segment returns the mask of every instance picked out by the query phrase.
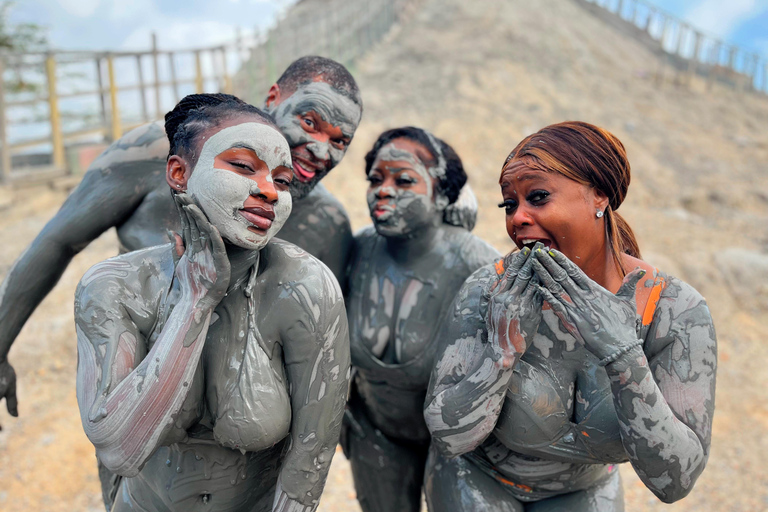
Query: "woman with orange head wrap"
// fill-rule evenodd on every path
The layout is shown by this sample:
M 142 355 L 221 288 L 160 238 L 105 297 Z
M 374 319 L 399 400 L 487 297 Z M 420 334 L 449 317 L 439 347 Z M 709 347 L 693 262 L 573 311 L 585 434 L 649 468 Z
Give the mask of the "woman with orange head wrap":
M 708 460 L 714 401 L 716 364 L 716 337 L 706 302 L 691 286 L 642 262 L 632 230 L 616 211 L 626 196 L 631 172 L 623 145 L 613 134 L 587 123 L 569 122 L 549 126 L 523 140 L 506 159 L 500 179 L 507 231 L 520 250 L 472 274 L 454 301 L 453 316 L 444 328 L 440 356 L 427 393 L 425 417 L 433 438 L 425 485 L 430 510 L 577 511 L 623 511 L 623 494 L 616 464 L 629 461 L 645 485 L 664 502 L 675 502 L 689 493 Z

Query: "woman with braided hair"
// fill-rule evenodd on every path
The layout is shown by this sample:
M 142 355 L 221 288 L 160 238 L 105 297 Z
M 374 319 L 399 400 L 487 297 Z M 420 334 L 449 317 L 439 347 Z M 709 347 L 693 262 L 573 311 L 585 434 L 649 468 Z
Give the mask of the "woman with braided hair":
M 437 328 L 449 311 L 452 298 L 466 278 L 478 268 L 496 258 L 499 253 L 470 232 L 476 211 L 461 160 L 450 146 L 423 129 L 404 127 L 383 132 L 365 158 L 368 187 L 367 198 L 373 226 L 364 229 L 356 235 L 349 277 L 347 308 L 350 325 L 350 341 L 355 375 L 352 395 L 345 418 L 342 444 L 350 460 L 358 499 L 364 512 L 416 512 L 420 509 L 423 472 L 430 438 L 422 414 L 428 378 L 434 365 Z
M 311 511 L 317 507 L 337 441 L 348 385 L 349 356 L 346 318 L 340 288 L 328 268 L 298 247 L 273 238 L 290 214 L 292 201 L 289 189 L 293 176 L 289 146 L 269 115 L 232 97 L 196 97 L 184 99 L 166 118 L 166 129 L 171 147 L 165 172 L 181 222 L 180 233 L 171 233 L 172 243 L 124 254 L 96 265 L 84 276 L 76 292 L 75 311 L 78 339 L 77 395 L 82 423 L 102 465 L 119 477 L 112 511 Z
M 623 144 L 607 131 L 583 122 L 566 122 L 546 127 L 520 142 L 503 165 L 500 181 L 508 233 L 520 250 L 474 273 L 460 290 L 440 337 L 442 344 L 426 398 L 425 419 L 433 438 L 424 487 L 431 512 L 469 510 L 611 512 L 624 510 L 622 488 L 616 464 L 629 461 L 645 485 L 664 502 L 671 503 L 686 496 L 705 467 L 709 454 L 715 390 L 716 338 L 711 316 L 704 299 L 691 286 L 643 262 L 632 231 L 617 211 L 627 193 L 631 172 Z

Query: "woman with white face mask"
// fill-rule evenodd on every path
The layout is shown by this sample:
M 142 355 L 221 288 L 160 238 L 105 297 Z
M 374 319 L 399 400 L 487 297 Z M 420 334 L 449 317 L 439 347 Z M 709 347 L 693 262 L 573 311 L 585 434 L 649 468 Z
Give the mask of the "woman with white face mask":
M 175 243 L 126 254 L 94 266 L 83 278 L 75 296 L 79 354 L 77 392 L 83 426 L 103 466 L 120 476 L 112 510 L 191 511 L 264 511 L 313 510 L 317 507 L 337 441 L 347 389 L 349 358 L 347 325 L 342 297 L 335 278 L 323 264 L 294 245 L 272 239 L 291 212 L 290 184 L 293 175 L 288 144 L 267 114 L 234 100 L 192 109 L 183 102 L 165 117 L 170 146 L 166 176 L 182 218 L 183 234 L 171 234 Z
M 476 203 L 466 184 L 467 178 L 460 158 L 449 145 L 420 128 L 404 127 L 383 132 L 365 158 L 368 183 L 367 199 L 373 225 L 357 234 L 350 268 L 347 307 L 350 324 L 350 343 L 355 371 L 354 384 L 342 436 L 342 444 L 351 463 L 357 497 L 364 512 L 418 512 L 421 502 L 422 478 L 430 439 L 422 411 L 437 344 L 437 327 L 449 313 L 452 299 L 466 278 L 477 269 L 499 257 L 495 250 L 470 232 L 476 215 Z

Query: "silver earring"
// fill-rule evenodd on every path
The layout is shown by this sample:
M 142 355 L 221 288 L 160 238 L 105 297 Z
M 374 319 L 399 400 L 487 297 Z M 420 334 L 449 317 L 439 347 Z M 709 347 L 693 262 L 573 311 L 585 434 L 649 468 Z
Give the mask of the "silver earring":
M 596 213 L 596 217 L 598 218 L 602 218 L 604 214 L 605 213 L 601 210 L 598 210 Z

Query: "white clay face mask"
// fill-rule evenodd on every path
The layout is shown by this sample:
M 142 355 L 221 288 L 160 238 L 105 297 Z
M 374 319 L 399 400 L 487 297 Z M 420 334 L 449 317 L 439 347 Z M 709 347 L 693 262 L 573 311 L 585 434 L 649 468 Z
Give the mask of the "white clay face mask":
M 213 225 L 217 228 L 224 239 L 235 245 L 252 250 L 260 250 L 280 230 L 290 214 L 292 206 L 290 191 L 278 191 L 278 201 L 273 205 L 275 217 L 271 225 L 265 234 L 254 233 L 248 229 L 252 224 L 239 213 L 249 196 L 260 194 L 257 182 L 229 170 L 215 168 L 215 158 L 226 150 L 237 147 L 251 149 L 269 167 L 270 175 L 267 180 L 272 181 L 271 172 L 278 167 L 283 166 L 291 168 L 290 150 L 284 137 L 275 129 L 261 123 L 251 122 L 225 128 L 215 134 L 204 143 L 200 156 L 188 182 L 187 191 L 199 206 Z

